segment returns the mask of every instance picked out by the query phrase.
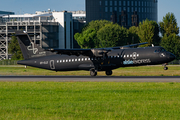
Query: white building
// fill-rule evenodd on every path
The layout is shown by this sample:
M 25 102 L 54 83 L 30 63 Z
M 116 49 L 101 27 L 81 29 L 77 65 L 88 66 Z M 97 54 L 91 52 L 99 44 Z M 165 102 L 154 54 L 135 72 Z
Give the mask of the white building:
M 23 30 L 30 34 L 33 41 L 40 46 L 44 48 L 53 48 L 68 49 L 73 48 L 73 22 L 72 13 L 66 12 L 67 11 L 59 12 L 53 12 L 47 11 L 49 12 L 36 12 L 36 14 L 13 15 L 4 15 L 0 16 L 0 60 L 5 59 L 9 59 L 8 50 L 8 44 L 11 39 L 11 35 L 17 30 Z

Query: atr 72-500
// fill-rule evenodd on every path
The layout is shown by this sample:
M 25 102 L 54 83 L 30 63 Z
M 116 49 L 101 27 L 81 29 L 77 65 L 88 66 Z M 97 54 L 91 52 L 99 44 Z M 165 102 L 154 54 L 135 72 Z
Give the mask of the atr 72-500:
M 96 76 L 98 71 L 105 71 L 106 75 L 112 75 L 112 70 L 122 67 L 136 66 L 149 65 L 164 64 L 164 69 L 167 70 L 166 64 L 171 61 L 175 59 L 175 55 L 167 51 L 162 47 L 158 46 L 146 47 L 137 48 L 139 45 L 147 44 L 148 43 L 143 43 L 130 45 L 119 47 L 106 48 L 84 49 L 43 49 L 33 42 L 27 33 L 22 31 L 16 31 L 16 35 L 18 39 L 19 44 L 25 60 L 19 61 L 18 60 L 18 64 L 30 66 L 56 71 L 64 71 L 85 70 L 90 71 L 90 75 L 92 76 Z M 131 48 L 135 46 L 136 48 Z

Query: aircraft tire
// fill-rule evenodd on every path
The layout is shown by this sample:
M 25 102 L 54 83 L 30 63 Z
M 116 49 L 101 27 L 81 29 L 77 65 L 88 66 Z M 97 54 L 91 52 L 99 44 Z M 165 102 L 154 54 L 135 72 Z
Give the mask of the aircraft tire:
M 106 75 L 108 76 L 112 75 L 112 70 L 108 70 L 110 71 L 106 71 Z
M 164 70 L 168 70 L 168 67 L 164 67 Z
M 93 69 L 91 70 L 90 71 L 90 75 L 92 76 L 96 76 L 97 74 L 97 72 Z

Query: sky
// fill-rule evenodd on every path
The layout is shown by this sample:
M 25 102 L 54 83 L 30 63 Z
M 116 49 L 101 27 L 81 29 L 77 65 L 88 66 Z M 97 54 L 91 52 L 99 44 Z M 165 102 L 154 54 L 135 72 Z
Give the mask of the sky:
M 59 11 L 63 11 L 65 10 L 70 11 L 85 10 L 85 0 L 0 0 L 0 11 L 11 11 L 16 13 L 14 14 L 22 14 L 29 13 L 33 14 L 37 11 L 46 11 L 49 9 Z M 174 13 L 175 16 L 177 20 L 178 26 L 180 26 L 180 0 L 158 0 L 158 22 L 162 21 L 163 17 L 164 16 L 169 12 Z

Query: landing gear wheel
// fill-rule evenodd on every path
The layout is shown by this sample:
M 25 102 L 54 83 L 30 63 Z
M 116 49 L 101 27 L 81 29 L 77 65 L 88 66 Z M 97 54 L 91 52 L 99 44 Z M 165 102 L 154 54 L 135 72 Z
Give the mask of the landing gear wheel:
M 168 70 L 168 67 L 164 67 L 164 70 Z
M 112 71 L 110 70 L 108 71 L 106 71 L 106 75 L 110 76 L 111 74 L 112 76 Z
M 166 63 L 162 66 L 164 66 L 164 70 L 168 70 L 168 67 L 165 66 L 169 64 Z
M 96 76 L 97 74 L 97 72 L 93 69 L 91 70 L 90 71 L 90 75 L 92 76 Z

